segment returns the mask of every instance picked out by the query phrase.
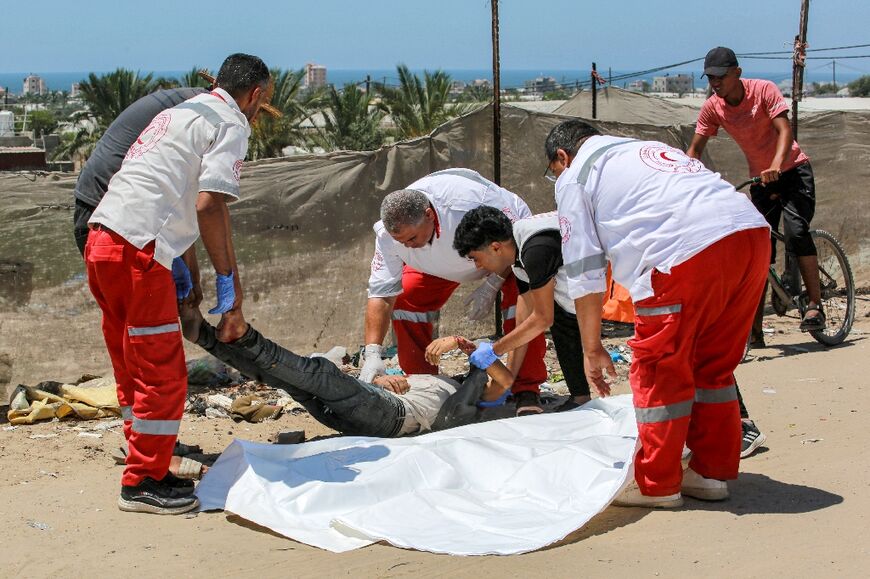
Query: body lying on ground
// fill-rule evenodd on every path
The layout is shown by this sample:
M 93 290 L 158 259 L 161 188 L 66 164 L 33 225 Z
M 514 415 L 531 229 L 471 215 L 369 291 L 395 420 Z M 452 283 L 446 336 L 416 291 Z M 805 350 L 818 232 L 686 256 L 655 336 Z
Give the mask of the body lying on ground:
M 364 382 L 344 372 L 326 358 L 299 356 L 263 336 L 248 324 L 243 336 L 231 343 L 218 341 L 216 329 L 205 320 L 197 308 L 181 304 L 179 308 L 183 333 L 186 339 L 197 344 L 223 362 L 238 369 L 245 376 L 286 392 L 304 407 L 318 421 L 342 434 L 383 437 L 394 437 L 459 426 L 474 421 L 477 415 L 477 400 L 496 400 L 512 385 L 513 375 L 500 361 L 484 371 L 472 367 L 468 375 L 459 379 L 441 375 L 380 376 L 372 383 Z M 467 353 L 474 352 L 475 344 L 461 337 L 448 337 L 431 343 L 442 351 L 458 347 Z

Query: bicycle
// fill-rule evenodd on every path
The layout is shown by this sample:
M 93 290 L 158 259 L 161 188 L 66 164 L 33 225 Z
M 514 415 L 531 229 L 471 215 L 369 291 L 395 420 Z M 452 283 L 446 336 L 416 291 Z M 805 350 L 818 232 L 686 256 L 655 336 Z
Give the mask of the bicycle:
M 846 254 L 838 240 L 829 232 L 815 229 L 809 230 L 817 249 L 819 273 L 821 289 L 821 306 L 826 316 L 827 323 L 825 329 L 809 331 L 810 335 L 817 341 L 830 347 L 842 343 L 850 332 L 855 317 L 855 289 L 852 271 Z M 807 294 L 800 274 L 797 257 L 790 252 L 784 251 L 782 272 L 777 271 L 776 264 L 771 264 L 768 273 L 768 279 L 771 290 L 771 305 L 775 313 L 782 318 L 791 310 L 796 309 L 803 320 L 808 302 Z M 759 183 L 761 178 L 755 177 L 735 187 L 738 191 L 749 185 Z M 784 246 L 785 241 L 782 233 L 772 229 L 771 237 Z

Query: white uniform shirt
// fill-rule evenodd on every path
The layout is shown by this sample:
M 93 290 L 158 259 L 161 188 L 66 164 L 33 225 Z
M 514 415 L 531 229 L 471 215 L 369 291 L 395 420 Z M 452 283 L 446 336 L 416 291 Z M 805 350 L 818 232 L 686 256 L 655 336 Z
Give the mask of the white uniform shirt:
M 518 220 L 513 226 L 513 235 L 517 248 L 517 260 L 520 265 L 513 265 L 512 270 L 517 278 L 527 283 L 530 281 L 522 259 L 522 254 L 524 246 L 529 239 L 543 232 L 551 231 L 560 232 L 558 213 L 554 211 Z M 567 269 L 563 266 L 559 268 L 554 277 L 554 300 L 561 308 L 570 313 L 575 313 L 575 306 L 567 291 L 568 285 Z
M 442 375 L 413 374 L 406 376 L 409 386 L 408 392 L 396 395 L 405 405 L 407 411 L 405 421 L 400 434 L 404 435 L 429 430 L 447 399 L 459 389 L 460 384 L 450 377 Z
M 196 203 L 200 190 L 222 193 L 234 200 L 238 198 L 241 166 L 247 151 L 250 126 L 232 97 L 220 88 L 210 93 L 201 94 L 157 115 L 129 150 L 120 169 L 110 181 L 107 193 L 88 222 L 106 225 L 139 249 L 155 240 L 155 260 L 169 269 L 173 259 L 186 251 L 199 236 Z
M 484 278 L 486 272 L 477 269 L 472 261 L 462 258 L 452 246 L 456 229 L 463 216 L 470 210 L 483 205 L 492 206 L 504 212 L 513 222 L 521 218 L 531 216 L 531 212 L 525 202 L 516 195 L 484 178 L 476 172 L 468 169 L 450 169 L 430 174 L 406 187 L 426 194 L 437 215 L 437 227 L 435 235 L 430 243 L 420 248 L 408 248 L 393 239 L 380 220 L 375 224 L 376 242 L 369 283 L 368 297 L 390 297 L 402 293 L 402 269 L 404 263 L 422 272 L 460 283 Z
M 568 276 L 568 293 L 572 299 L 605 290 L 606 261 L 611 261 L 614 280 L 628 289 L 634 302 L 653 296 L 651 277 L 654 268 L 665 273 L 719 240 L 737 231 L 768 226 L 766 221 L 746 197 L 698 161 L 663 143 L 595 135 L 584 143 L 569 168 L 561 174 L 556 184 L 556 199 L 563 240 L 563 259 Z

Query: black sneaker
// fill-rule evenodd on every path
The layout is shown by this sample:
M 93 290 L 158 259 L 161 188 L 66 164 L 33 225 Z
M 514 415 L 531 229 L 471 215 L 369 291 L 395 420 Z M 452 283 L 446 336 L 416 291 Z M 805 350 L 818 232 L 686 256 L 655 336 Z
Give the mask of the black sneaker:
M 185 513 L 198 507 L 199 503 L 198 499 L 190 494 L 186 495 L 162 481 L 156 481 L 147 476 L 138 486 L 122 486 L 121 493 L 118 500 L 119 509 L 128 512 L 137 512 L 172 515 Z
M 568 396 L 570 397 L 562 403 L 553 410 L 553 412 L 561 412 L 573 410 L 580 407 L 581 405 L 574 401 L 572 397 Z
M 195 482 L 192 480 L 180 478 L 168 471 L 160 483 L 163 483 L 177 490 L 181 495 L 186 496 L 193 494 L 195 487 Z
M 751 420 L 741 420 L 743 432 L 740 457 L 745 458 L 751 456 L 766 440 L 766 435 L 759 430 Z
M 539 394 L 531 391 L 523 391 L 518 393 L 514 396 L 516 407 L 516 417 L 543 413 L 543 409 L 540 404 Z

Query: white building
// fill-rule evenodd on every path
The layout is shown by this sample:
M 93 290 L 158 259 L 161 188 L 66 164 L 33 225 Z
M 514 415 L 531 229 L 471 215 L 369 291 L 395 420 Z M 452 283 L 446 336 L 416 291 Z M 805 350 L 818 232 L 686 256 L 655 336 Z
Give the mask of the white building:
M 29 94 L 44 95 L 47 91 L 44 80 L 39 76 L 31 74 L 24 79 L 22 94 L 26 95 Z
M 309 63 L 305 67 L 305 81 L 304 86 L 309 89 L 314 89 L 326 86 L 327 78 L 327 70 L 325 66 Z
M 667 93 L 676 93 L 680 94 L 693 92 L 694 88 L 694 77 L 690 75 L 679 74 L 675 76 L 667 75 L 653 78 L 652 92 Z
M 72 83 L 71 87 L 70 96 L 72 98 L 78 97 L 80 94 L 80 83 L 76 82 Z

